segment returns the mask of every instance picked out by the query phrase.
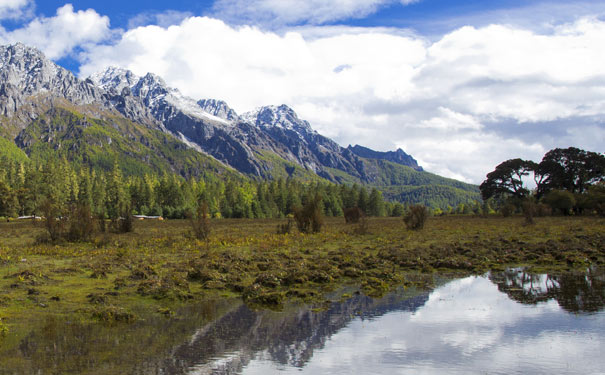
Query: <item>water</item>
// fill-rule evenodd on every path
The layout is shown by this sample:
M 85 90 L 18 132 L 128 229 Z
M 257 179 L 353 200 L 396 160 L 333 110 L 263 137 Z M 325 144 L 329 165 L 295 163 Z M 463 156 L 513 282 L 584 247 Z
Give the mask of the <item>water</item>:
M 286 306 L 283 312 L 253 311 L 237 300 L 217 301 L 181 311 L 180 319 L 152 320 L 114 327 L 94 326 L 53 320 L 35 330 L 10 353 L 0 352 L 0 374 L 53 373 L 124 374 L 475 374 L 605 374 L 605 272 L 593 270 L 584 274 L 532 275 L 518 269 L 502 273 L 452 280 L 430 291 L 407 290 L 395 292 L 378 301 L 358 294 L 343 302 L 334 302 L 319 312 L 308 306 Z

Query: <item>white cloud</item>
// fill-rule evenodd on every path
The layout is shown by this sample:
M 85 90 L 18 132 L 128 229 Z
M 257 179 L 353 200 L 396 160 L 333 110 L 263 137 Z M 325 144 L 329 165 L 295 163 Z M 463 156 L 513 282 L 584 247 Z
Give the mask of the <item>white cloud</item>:
M 283 25 L 304 23 L 321 24 L 328 22 L 353 18 L 361 18 L 373 13 L 382 7 L 396 3 L 407 5 L 419 0 L 309 0 L 302 1 L 298 0 L 217 0 L 214 5 L 215 16 L 221 19 L 225 19 L 240 24 L 248 24 Z
M 217 19 L 193 17 L 170 27 L 147 26 L 128 30 L 115 45 L 95 46 L 86 53 L 80 75 L 86 76 L 109 65 L 118 65 L 142 74 L 151 71 L 164 77 L 168 82 L 193 98 L 223 98 L 240 113 L 261 105 L 287 103 L 321 133 L 334 138 L 343 145 L 358 143 L 381 150 L 400 146 L 419 160 L 429 171 L 477 183 L 501 161 L 516 157 L 538 160 L 550 148 L 573 146 L 604 152 L 605 78 L 605 22 L 590 17 L 557 27 L 547 35 L 508 26 L 494 25 L 482 28 L 462 27 L 433 42 L 401 30 L 339 27 L 306 27 L 279 34 L 248 26 L 232 27 Z M 585 131 L 587 125 L 594 131 Z
M 21 28 L 12 31 L 8 31 L 0 27 L 0 43 L 7 43 L 21 42 L 25 44 L 39 48 L 51 59 L 59 59 L 71 53 L 75 48 L 97 43 L 106 40 L 111 34 L 108 17 L 100 15 L 92 9 L 74 12 L 72 4 L 67 4 L 57 9 L 56 16 L 47 18 L 35 18 Z
M 32 6 L 32 0 L 0 0 L 0 19 L 17 19 L 22 17 L 26 13 L 28 7 Z

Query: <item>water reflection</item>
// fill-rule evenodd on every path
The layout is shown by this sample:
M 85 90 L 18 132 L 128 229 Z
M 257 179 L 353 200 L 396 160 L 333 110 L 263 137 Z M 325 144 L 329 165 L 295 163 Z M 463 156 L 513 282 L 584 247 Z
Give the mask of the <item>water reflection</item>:
M 377 301 L 358 294 L 343 302 L 334 302 L 326 310 L 316 311 L 308 306 L 289 306 L 283 312 L 253 311 L 238 301 L 221 301 L 190 307 L 173 320 L 150 320 L 114 327 L 81 324 L 52 319 L 35 329 L 12 351 L 0 352 L 0 374 L 236 374 L 306 373 L 310 374 L 503 373 L 599 373 L 605 366 L 605 359 L 601 354 L 605 336 L 605 272 L 592 269 L 583 274 L 537 275 L 513 268 L 505 272 L 481 277 L 470 277 L 449 282 L 431 292 L 399 291 Z
M 498 285 L 498 290 L 507 294 L 511 299 L 524 304 L 535 304 L 553 299 L 557 301 L 562 308 L 569 312 L 578 313 L 591 313 L 601 311 L 605 305 L 605 271 L 597 269 L 588 269 L 585 274 L 564 273 L 557 275 L 531 274 L 522 269 L 511 269 L 504 272 L 490 275 L 490 279 Z

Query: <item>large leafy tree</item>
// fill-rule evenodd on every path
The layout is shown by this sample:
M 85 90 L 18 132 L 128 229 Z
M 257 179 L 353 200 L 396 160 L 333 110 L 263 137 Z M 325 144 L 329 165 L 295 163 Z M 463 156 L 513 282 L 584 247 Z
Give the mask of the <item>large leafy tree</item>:
M 510 196 L 522 199 L 529 195 L 529 190 L 524 186 L 523 178 L 527 176 L 536 169 L 537 166 L 535 162 L 523 160 L 518 158 L 505 161 L 498 165 L 495 170 L 487 174 L 487 178 L 480 186 L 481 193 L 484 200 L 494 197 Z
M 592 185 L 598 182 L 605 180 L 605 157 L 603 154 L 587 151 L 573 147 L 565 149 L 557 148 L 546 153 L 541 162 L 537 167 L 536 174 L 540 176 L 541 182 L 538 186 L 538 192 L 540 195 L 554 189 L 562 190 L 566 190 L 573 193 L 583 193 Z

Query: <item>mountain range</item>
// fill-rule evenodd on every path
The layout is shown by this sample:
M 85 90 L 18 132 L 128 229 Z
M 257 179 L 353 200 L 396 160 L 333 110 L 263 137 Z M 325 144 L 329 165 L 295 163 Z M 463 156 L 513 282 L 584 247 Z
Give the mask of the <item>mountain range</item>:
M 478 187 L 425 172 L 415 159 L 400 149 L 392 152 L 380 152 L 358 145 L 345 148 L 315 131 L 287 105 L 267 106 L 239 115 L 223 101 L 214 99 L 195 100 L 184 95 L 177 89 L 168 86 L 162 78 L 152 73 L 140 76 L 122 68 L 110 67 L 83 80 L 45 57 L 39 50 L 18 43 L 0 47 L 0 137 L 0 155 L 22 158 L 45 158 L 52 154 L 60 155 L 73 162 L 108 169 L 116 159 L 126 174 L 162 173 L 171 172 L 185 177 L 212 174 L 227 175 L 236 174 L 255 179 L 271 179 L 292 177 L 310 181 L 325 180 L 337 183 L 355 183 L 377 187 L 389 198 L 404 201 L 426 201 L 426 194 L 456 197 L 447 199 L 448 204 L 478 199 Z

